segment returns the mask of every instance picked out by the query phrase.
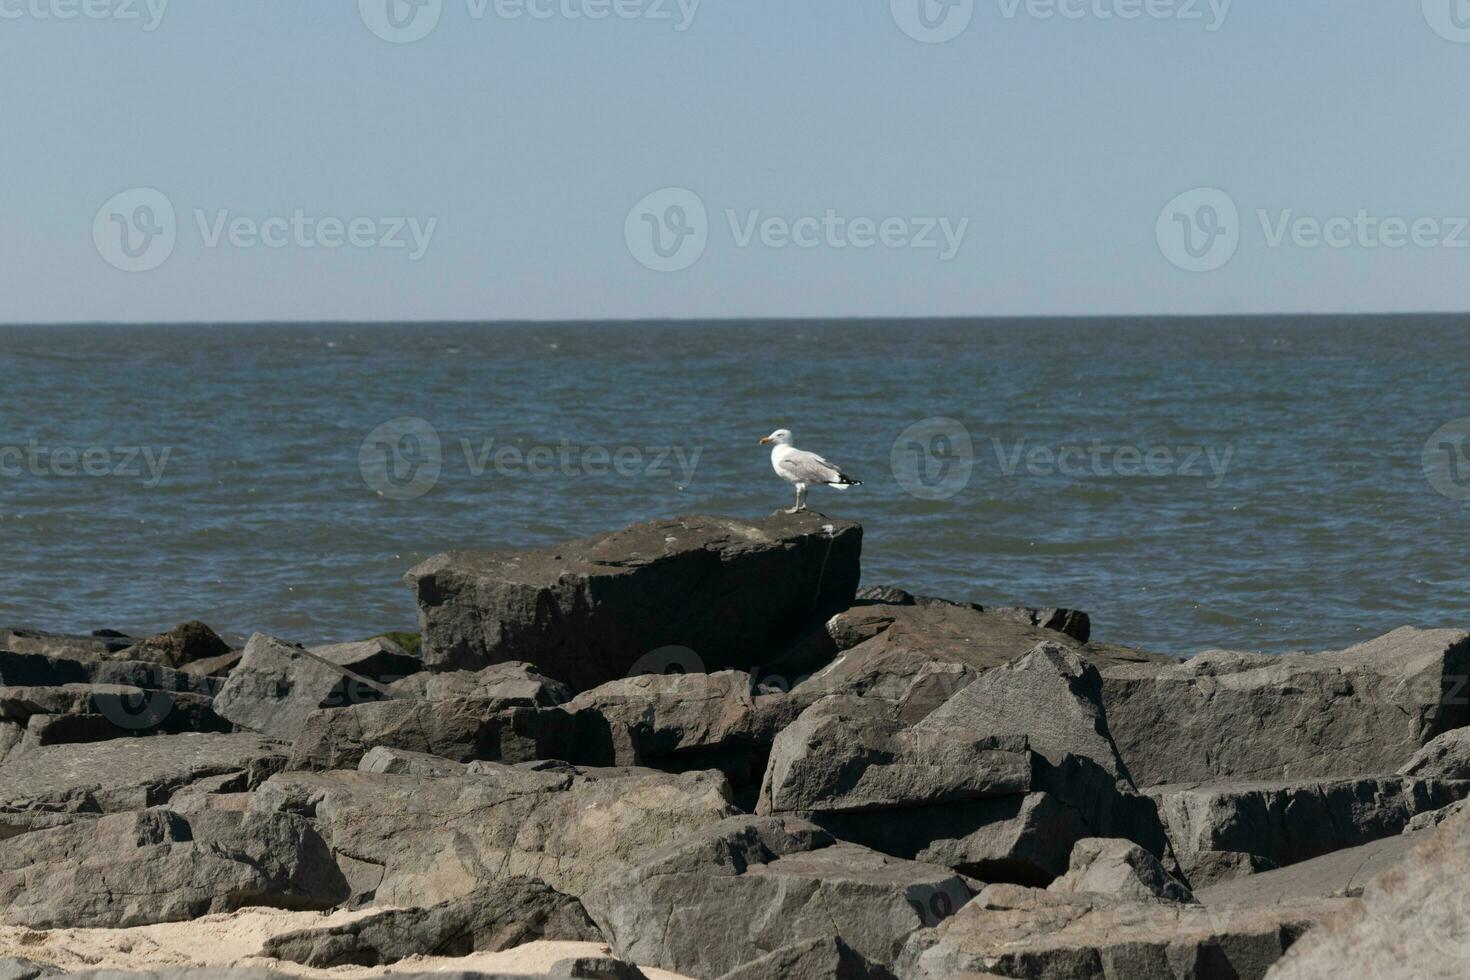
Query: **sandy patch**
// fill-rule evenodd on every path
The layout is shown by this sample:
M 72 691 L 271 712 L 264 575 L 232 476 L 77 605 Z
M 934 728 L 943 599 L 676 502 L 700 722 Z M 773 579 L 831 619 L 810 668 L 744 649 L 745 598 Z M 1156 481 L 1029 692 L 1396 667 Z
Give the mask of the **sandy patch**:
M 402 973 L 456 971 L 544 974 L 558 959 L 609 954 L 606 946 L 596 943 L 539 941 L 499 953 L 479 953 L 463 958 L 411 957 L 389 967 L 371 968 L 341 967 L 322 971 L 257 955 L 270 937 L 298 930 L 344 924 L 382 910 L 372 909 L 327 914 L 266 909 L 248 909 L 233 913 L 207 916 L 193 921 L 120 929 L 79 929 L 33 930 L 21 927 L 0 927 L 0 957 L 21 957 L 72 971 L 86 969 L 144 970 L 183 966 L 217 966 L 266 967 L 300 977 L 348 980 L 380 976 L 386 972 Z M 689 980 L 671 972 L 645 967 L 649 980 Z

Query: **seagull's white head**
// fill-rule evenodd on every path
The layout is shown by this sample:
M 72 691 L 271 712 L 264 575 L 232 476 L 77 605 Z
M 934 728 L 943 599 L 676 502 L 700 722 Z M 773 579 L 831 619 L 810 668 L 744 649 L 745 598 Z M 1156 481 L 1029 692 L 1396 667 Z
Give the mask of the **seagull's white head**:
M 768 436 L 761 439 L 759 443 L 763 445 L 772 444 L 787 446 L 792 446 L 793 439 L 791 431 L 786 429 L 778 429 Z

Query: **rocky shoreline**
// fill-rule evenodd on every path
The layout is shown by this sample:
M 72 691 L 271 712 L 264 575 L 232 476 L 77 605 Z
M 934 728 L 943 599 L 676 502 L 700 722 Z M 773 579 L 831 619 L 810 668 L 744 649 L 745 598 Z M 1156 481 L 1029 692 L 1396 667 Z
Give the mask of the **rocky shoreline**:
M 440 554 L 407 574 L 420 609 L 421 647 L 385 637 L 308 649 L 259 633 L 236 651 L 199 622 L 147 639 L 0 629 L 0 979 L 70 974 L 190 977 L 435 975 L 939 980 L 954 977 L 1142 979 L 1470 976 L 1470 812 L 1470 633 L 1406 628 L 1346 650 L 1281 656 L 1211 651 L 1184 661 L 1095 641 L 1087 615 L 1067 609 L 988 609 L 882 587 L 859 590 L 862 527 L 809 512 L 754 521 L 687 516 L 540 550 Z M 567 952 L 503 961 L 517 949 Z M 161 938 L 198 927 L 195 943 Z

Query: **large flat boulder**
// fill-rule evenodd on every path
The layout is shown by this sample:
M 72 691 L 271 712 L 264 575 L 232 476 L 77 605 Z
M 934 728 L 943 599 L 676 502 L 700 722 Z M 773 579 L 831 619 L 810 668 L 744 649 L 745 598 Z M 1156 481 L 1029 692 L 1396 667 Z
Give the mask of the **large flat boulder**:
M 262 634 L 256 634 L 247 642 L 241 662 L 233 669 L 216 698 L 214 708 L 220 716 L 245 729 L 287 740 L 297 737 L 309 716 L 319 709 L 376 701 L 397 696 L 387 686 L 355 672 L 341 661 L 353 661 L 348 654 L 329 659 Z
M 1429 832 L 1417 832 L 1379 839 L 1359 846 L 1340 850 L 1284 868 L 1263 871 L 1256 874 L 1219 881 L 1195 893 L 1199 901 L 1211 906 L 1254 907 L 1287 904 L 1311 898 L 1355 898 L 1361 896 L 1367 884 L 1378 875 L 1402 861 L 1416 847 L 1430 837 Z
M 66 684 L 47 687 L 0 687 L 0 720 L 17 726 L 18 736 L 10 751 L 16 753 L 47 745 L 104 741 L 109 739 L 190 732 L 230 732 L 232 727 L 213 711 L 211 696 L 181 692 L 151 691 L 131 686 L 107 684 Z
M 1315 779 L 1395 772 L 1438 734 L 1470 724 L 1470 634 L 1456 630 L 1421 630 L 1406 627 L 1352 648 L 1334 652 L 1280 655 L 1209 653 L 1175 664 L 1139 663 L 1103 667 L 1105 708 L 1110 732 L 1138 786 L 1225 779 Z
M 295 815 L 259 815 L 215 810 L 187 816 L 160 808 L 106 816 L 91 822 L 40 831 L 0 842 L 0 923 L 40 929 L 64 927 L 117 928 L 185 920 L 251 906 L 309 909 L 327 909 L 348 898 L 347 884 L 321 838 L 307 821 Z
M 97 661 L 111 656 L 133 644 L 133 639 L 115 631 L 105 630 L 86 635 L 56 633 L 24 628 L 0 629 L 0 650 L 16 654 L 30 654 L 82 662 Z
M 835 976 L 877 976 L 897 959 L 908 937 L 917 930 L 936 925 L 970 899 L 971 891 L 963 880 L 945 868 L 899 860 L 850 844 L 835 843 L 820 829 L 802 820 L 738 816 L 692 833 L 595 886 L 582 900 L 620 957 L 692 976 L 768 978 L 797 975 L 793 967 L 828 949 L 827 962 L 841 964 L 845 950 L 849 957 L 846 971 Z
M 1465 885 L 1470 878 L 1470 816 L 1470 812 L 1448 820 L 1406 855 L 1364 886 L 1361 898 L 1351 902 L 1341 914 L 1310 931 L 1269 973 L 1270 980 L 1318 980 L 1325 977 L 1368 978 L 1375 980 L 1462 980 L 1470 963 L 1470 910 Z
M 665 774 L 643 770 L 581 770 L 539 772 L 528 768 L 482 763 L 461 775 L 407 775 L 340 771 L 278 774 L 256 791 L 252 805 L 256 810 L 299 814 L 311 818 L 332 847 L 359 896 L 374 895 L 381 905 L 427 907 L 466 896 L 489 881 L 518 876 L 539 879 L 564 894 L 579 897 L 595 880 L 688 832 L 733 815 L 727 782 L 716 773 Z
M 480 699 L 516 702 L 529 706 L 549 707 L 563 704 L 572 699 L 574 693 L 563 684 L 536 672 L 531 665 L 517 662 L 505 662 L 474 671 L 419 672 L 388 685 L 397 696 L 421 700 L 442 701 L 457 699 Z
M 1470 783 L 1387 777 L 1328 781 L 1231 783 L 1156 787 L 1147 791 L 1156 801 L 1181 866 L 1193 886 L 1201 887 L 1222 874 L 1221 853 L 1263 859 L 1270 866 L 1285 866 L 1401 833 L 1415 815 L 1437 810 L 1470 794 Z
M 932 929 L 914 935 L 901 961 L 901 975 L 910 980 L 949 980 L 976 975 L 1037 980 L 1190 980 L 1261 980 L 1267 971 L 1307 930 L 1342 910 L 1347 900 L 1318 899 L 1261 908 L 1215 908 L 1161 901 L 1130 901 L 1093 893 L 1059 893 L 1008 885 L 991 885 L 951 918 Z
M 463 897 L 427 908 L 389 909 L 341 925 L 302 930 L 273 937 L 262 947 L 262 955 L 319 969 L 349 966 L 372 967 L 395 963 L 410 956 L 463 957 L 475 952 L 496 952 L 539 940 L 603 942 L 603 937 L 576 899 L 559 893 L 537 880 L 509 878 L 492 882 Z
M 850 603 L 858 585 L 862 527 L 809 512 L 752 522 L 710 517 L 687 517 L 638 525 L 613 533 L 538 550 L 457 552 L 432 557 L 407 574 L 418 600 L 425 663 L 433 670 L 476 669 L 502 661 L 523 661 L 581 691 L 633 673 L 640 660 L 668 646 L 691 650 L 706 670 L 753 668 L 798 638 L 814 621 Z
M 82 819 L 166 804 L 181 790 L 205 779 L 221 779 L 220 785 L 244 791 L 254 788 L 285 766 L 285 746 L 252 734 L 179 734 L 98 743 L 44 746 L 11 759 L 0 767 L 0 840 L 36 829 L 55 826 Z

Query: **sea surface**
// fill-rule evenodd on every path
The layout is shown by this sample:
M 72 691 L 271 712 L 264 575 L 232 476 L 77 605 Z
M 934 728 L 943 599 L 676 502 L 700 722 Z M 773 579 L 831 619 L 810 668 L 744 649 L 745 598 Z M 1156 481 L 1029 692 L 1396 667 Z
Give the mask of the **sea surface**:
M 863 581 L 981 603 L 1065 606 L 1089 611 L 1095 637 L 1181 655 L 1209 648 L 1277 650 L 1338 648 L 1402 625 L 1470 627 L 1470 343 L 1470 317 L 1412 317 L 528 324 L 45 326 L 0 329 L 0 626 L 149 633 L 197 617 L 232 638 L 263 630 L 300 643 L 356 639 L 416 622 L 405 570 L 441 550 L 538 546 L 650 519 L 695 512 L 758 518 L 794 502 L 757 440 L 779 426 L 865 483 L 844 493 L 814 488 L 812 507 L 865 525 Z

